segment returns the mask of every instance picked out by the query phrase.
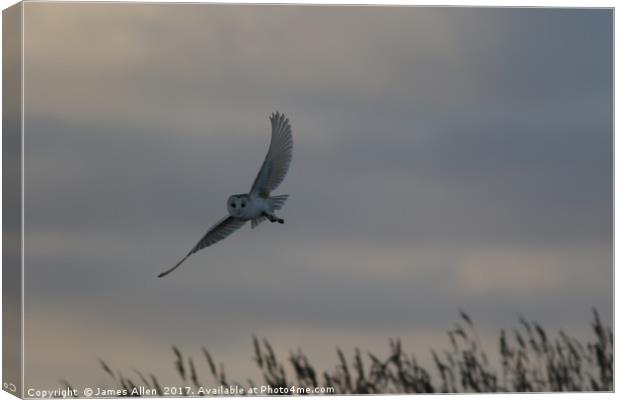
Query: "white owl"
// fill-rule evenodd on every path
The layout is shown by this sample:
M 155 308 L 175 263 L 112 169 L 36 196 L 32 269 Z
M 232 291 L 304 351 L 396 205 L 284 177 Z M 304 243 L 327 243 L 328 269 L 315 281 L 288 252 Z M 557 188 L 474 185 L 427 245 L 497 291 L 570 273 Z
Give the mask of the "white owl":
M 224 239 L 244 225 L 249 220 L 253 229 L 266 219 L 283 224 L 284 220 L 275 215 L 275 211 L 281 209 L 289 195 L 270 196 L 271 192 L 281 184 L 291 164 L 293 143 L 291 126 L 288 119 L 282 114 L 276 112 L 270 116 L 272 130 L 270 146 L 264 161 L 249 193 L 243 194 L 236 194 L 229 197 L 227 204 L 229 215 L 210 228 L 200 241 L 174 266 L 158 275 L 159 278 L 165 276 L 177 268 L 191 255 Z

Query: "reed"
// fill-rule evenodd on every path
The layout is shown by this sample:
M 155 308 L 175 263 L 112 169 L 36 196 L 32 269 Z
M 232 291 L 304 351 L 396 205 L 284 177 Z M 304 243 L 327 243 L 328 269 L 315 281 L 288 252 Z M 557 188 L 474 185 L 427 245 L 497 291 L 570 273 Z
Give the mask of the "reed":
M 184 357 L 180 349 L 173 345 L 174 367 L 183 383 L 196 388 L 206 385 L 227 387 L 232 384 L 241 387 L 255 387 L 267 384 L 273 388 L 289 388 L 293 386 L 306 388 L 332 387 L 335 394 L 434 393 L 501 392 L 613 391 L 613 335 L 611 327 L 602 325 L 598 312 L 594 308 L 591 326 L 593 338 L 583 343 L 561 330 L 552 336 L 537 322 L 520 317 L 518 325 L 509 331 L 501 330 L 498 340 L 499 365 L 491 365 L 477 333 L 473 321 L 468 314 L 461 310 L 459 320 L 447 333 L 450 346 L 442 351 L 430 350 L 433 361 L 431 365 L 421 366 L 414 355 L 405 352 L 399 339 L 389 340 L 389 355 L 383 358 L 356 348 L 352 359 L 348 359 L 340 348 L 336 350 L 338 362 L 332 369 L 318 372 L 301 349 L 290 353 L 286 359 L 278 359 L 270 341 L 253 336 L 254 359 L 262 380 L 258 384 L 246 378 L 245 384 L 227 378 L 222 363 L 218 366 L 206 348 L 202 349 L 202 360 L 210 373 L 209 379 L 199 376 L 196 364 L 191 357 Z M 160 393 L 162 387 L 156 377 L 134 370 L 130 378 L 119 371 L 115 373 L 108 364 L 100 360 L 101 369 L 112 378 L 116 388 L 126 389 L 128 393 L 139 386 L 155 389 Z

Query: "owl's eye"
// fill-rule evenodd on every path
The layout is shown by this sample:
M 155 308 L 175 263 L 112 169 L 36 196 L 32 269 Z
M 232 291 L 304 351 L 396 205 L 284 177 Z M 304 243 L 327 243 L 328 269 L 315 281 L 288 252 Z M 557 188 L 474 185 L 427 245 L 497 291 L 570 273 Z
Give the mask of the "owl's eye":
M 236 208 L 236 203 L 231 203 L 231 207 L 234 208 Z
M 242 201 L 241 206 L 243 209 L 246 205 L 246 203 L 244 202 L 243 203 Z

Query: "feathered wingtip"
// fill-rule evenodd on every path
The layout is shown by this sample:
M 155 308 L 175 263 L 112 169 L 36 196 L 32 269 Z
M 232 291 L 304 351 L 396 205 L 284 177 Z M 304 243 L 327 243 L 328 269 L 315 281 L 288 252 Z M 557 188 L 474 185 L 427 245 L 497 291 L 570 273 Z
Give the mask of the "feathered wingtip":
M 160 278 L 164 277 L 172 272 L 180 266 L 192 253 L 193 252 L 190 252 L 182 259 L 176 264 L 171 268 L 157 275 L 158 278 Z
M 288 122 L 288 118 L 282 113 L 278 112 L 280 111 L 276 111 L 272 113 L 269 118 L 270 118 L 271 122 L 278 121 L 284 121 Z
M 289 119 L 282 113 L 276 111 L 270 115 L 270 119 L 272 130 L 279 132 L 284 132 L 291 129 L 291 125 Z

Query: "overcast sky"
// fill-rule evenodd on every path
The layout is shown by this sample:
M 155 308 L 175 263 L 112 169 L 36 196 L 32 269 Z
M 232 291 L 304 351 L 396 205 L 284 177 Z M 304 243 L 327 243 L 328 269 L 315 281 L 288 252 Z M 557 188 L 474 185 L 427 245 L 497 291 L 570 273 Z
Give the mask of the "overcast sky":
M 157 373 L 164 383 L 178 383 L 173 367 L 172 343 L 199 359 L 198 369 L 206 375 L 199 348 L 206 346 L 236 380 L 257 374 L 252 362 L 251 334 L 268 337 L 282 356 L 301 346 L 319 367 L 333 367 L 337 344 L 350 353 L 354 346 L 385 355 L 390 337 L 402 337 L 406 349 L 426 358 L 430 348 L 450 345 L 444 332 L 457 320 L 459 307 L 471 313 L 490 352 L 497 347 L 498 330 L 516 325 L 519 313 L 551 328 L 587 337 L 591 307 L 597 307 L 606 323 L 612 319 L 612 10 L 363 7 L 85 4 L 25 3 L 25 279 L 26 387 L 54 386 L 63 377 L 78 387 L 111 384 L 96 362 L 101 357 L 117 368 Z M 279 110 L 291 119 L 295 144 L 291 170 L 277 193 L 292 196 L 281 212 L 285 225 L 265 223 L 253 231 L 246 227 L 218 245 L 196 254 L 165 280 L 155 276 L 178 261 L 225 212 L 227 196 L 248 191 L 269 146 L 269 113 Z

